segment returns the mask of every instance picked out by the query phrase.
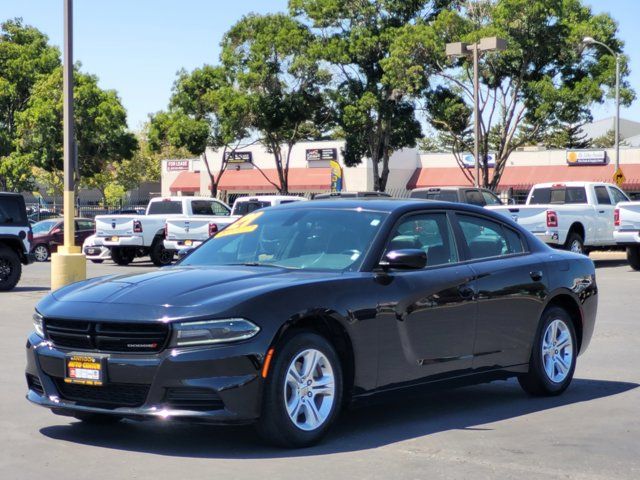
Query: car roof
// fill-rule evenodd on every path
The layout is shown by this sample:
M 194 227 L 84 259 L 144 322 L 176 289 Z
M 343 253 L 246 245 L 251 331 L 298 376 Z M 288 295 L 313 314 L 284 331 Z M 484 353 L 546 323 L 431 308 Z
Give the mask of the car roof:
M 564 186 L 575 187 L 585 187 L 593 185 L 597 186 L 601 185 L 605 186 L 615 186 L 610 183 L 604 182 L 599 182 L 577 181 L 558 181 L 554 182 L 549 182 L 537 184 L 532 187 L 535 188 L 547 188 Z
M 442 201 L 411 198 L 403 198 L 403 199 L 379 197 L 373 197 L 367 198 L 362 198 L 326 199 L 316 200 L 309 202 L 298 202 L 282 205 L 277 208 L 282 209 L 319 209 L 323 208 L 332 209 L 343 209 L 347 210 L 361 208 L 365 210 L 385 212 L 389 213 L 401 210 L 416 210 L 427 207 L 429 209 L 466 210 L 487 213 L 491 212 L 484 208 L 466 204 Z
M 284 200 L 288 200 L 292 199 L 299 200 L 305 200 L 305 198 L 300 196 L 292 195 L 255 195 L 251 196 L 250 195 L 246 196 L 238 197 L 235 202 L 263 201 Z
M 449 186 L 427 187 L 421 187 L 413 189 L 412 191 L 431 191 L 452 190 L 471 189 L 490 190 L 484 187 L 478 187 L 471 185 L 465 186 Z

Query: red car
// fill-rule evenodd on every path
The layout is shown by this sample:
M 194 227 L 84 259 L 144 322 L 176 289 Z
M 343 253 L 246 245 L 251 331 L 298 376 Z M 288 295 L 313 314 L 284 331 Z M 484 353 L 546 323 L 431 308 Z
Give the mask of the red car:
M 44 262 L 48 260 L 51 253 L 55 252 L 58 246 L 64 244 L 64 230 L 62 218 L 52 218 L 35 223 L 32 227 L 33 233 L 33 240 L 31 250 L 37 262 Z M 75 244 L 81 246 L 86 238 L 95 233 L 95 223 L 93 219 L 79 218 L 75 218 Z

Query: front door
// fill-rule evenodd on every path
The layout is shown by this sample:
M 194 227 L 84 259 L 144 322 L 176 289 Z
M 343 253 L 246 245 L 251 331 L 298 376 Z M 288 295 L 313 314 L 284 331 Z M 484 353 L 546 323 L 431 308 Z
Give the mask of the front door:
M 615 243 L 613 235 L 614 229 L 614 210 L 615 206 L 612 202 L 607 189 L 604 185 L 594 186 L 597 204 L 596 207 L 597 243 L 601 245 L 610 245 Z
M 447 213 L 430 212 L 410 215 L 402 218 L 394 228 L 385 251 L 420 248 L 427 253 L 427 265 L 424 269 L 411 271 L 391 271 L 377 286 L 380 301 L 377 306 L 377 315 L 380 332 L 378 385 L 382 388 L 398 384 L 420 382 L 430 377 L 445 376 L 457 371 L 462 372 L 470 370 L 475 332 L 476 311 L 475 292 L 469 283 L 473 274 L 470 267 L 460 264 Z

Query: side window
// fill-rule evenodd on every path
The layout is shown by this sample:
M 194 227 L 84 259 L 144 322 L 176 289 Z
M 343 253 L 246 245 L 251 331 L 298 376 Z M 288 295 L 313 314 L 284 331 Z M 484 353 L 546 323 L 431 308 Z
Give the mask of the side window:
M 625 194 L 617 188 L 613 187 L 609 187 L 610 192 L 613 199 L 613 203 L 616 204 L 622 202 L 630 201 L 629 200 Z
M 521 237 L 518 233 L 510 229 L 495 221 L 480 217 L 458 214 L 457 218 L 470 254 L 470 259 L 478 259 L 496 257 L 520 253 L 524 251 Z
M 95 227 L 93 222 L 89 220 L 78 220 L 77 223 L 77 229 L 80 231 L 95 230 Z
M 412 215 L 401 220 L 394 229 L 390 238 L 386 251 L 406 249 L 423 249 L 427 256 L 427 267 L 455 263 L 459 260 L 451 229 L 445 212 L 426 214 Z
M 229 215 L 229 211 L 223 205 L 219 203 L 214 201 L 198 200 L 193 200 L 191 206 L 192 204 L 192 215 Z
M 485 201 L 486 205 L 502 205 L 501 201 L 496 195 L 491 192 L 487 191 L 482 191 L 482 195 Z
M 474 205 L 483 206 L 485 205 L 485 201 L 483 195 L 477 190 L 467 190 L 465 193 L 465 197 L 466 203 L 472 204 Z
M 600 205 L 609 205 L 611 204 L 611 200 L 605 186 L 596 186 L 595 191 L 597 202 Z

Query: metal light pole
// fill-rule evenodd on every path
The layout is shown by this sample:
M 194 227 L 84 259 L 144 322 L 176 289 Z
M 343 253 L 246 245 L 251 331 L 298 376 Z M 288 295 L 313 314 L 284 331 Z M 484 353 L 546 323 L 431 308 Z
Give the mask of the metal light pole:
M 480 140 L 480 125 L 481 121 L 480 117 L 479 96 L 479 60 L 480 52 L 493 51 L 500 51 L 506 49 L 506 40 L 496 37 L 484 37 L 479 42 L 472 44 L 468 44 L 461 42 L 450 43 L 446 44 L 446 56 L 453 57 L 468 56 L 471 52 L 473 61 L 473 92 L 474 114 L 474 149 L 475 171 L 475 186 L 479 187 L 480 167 L 479 152 L 480 148 L 479 144 Z
M 58 248 L 57 252 L 52 255 L 51 266 L 51 286 L 52 290 L 86 278 L 86 260 L 79 247 L 75 245 L 75 220 L 74 181 L 75 165 L 73 99 L 73 0 L 64 0 L 64 52 L 63 75 L 63 144 L 64 194 L 63 198 L 64 220 L 64 245 Z
M 619 143 L 620 133 L 620 55 L 607 45 L 590 37 L 584 37 L 583 42 L 584 45 L 598 45 L 603 47 L 610 52 L 612 56 L 614 56 L 616 63 L 615 94 L 616 109 L 615 124 L 615 171 L 619 171 L 620 147 Z

